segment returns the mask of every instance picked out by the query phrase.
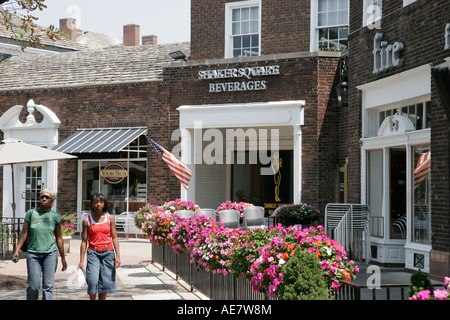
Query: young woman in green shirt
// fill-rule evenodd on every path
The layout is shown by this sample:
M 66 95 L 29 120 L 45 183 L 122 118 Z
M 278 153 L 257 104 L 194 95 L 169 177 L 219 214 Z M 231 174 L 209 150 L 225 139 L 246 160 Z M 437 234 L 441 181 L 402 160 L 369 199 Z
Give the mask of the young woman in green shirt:
M 51 209 L 56 198 L 55 193 L 48 188 L 40 192 L 40 207 L 37 209 L 30 209 L 26 214 L 23 228 L 19 238 L 17 247 L 13 256 L 13 261 L 17 261 L 19 257 L 19 253 L 25 241 L 28 237 L 27 269 L 28 274 L 27 289 L 27 300 L 37 300 L 41 283 L 41 274 L 42 276 L 42 300 L 51 300 L 53 295 L 54 281 L 57 265 L 58 255 L 57 250 L 59 250 L 62 266 L 62 271 L 67 270 L 67 263 L 65 257 L 61 232 L 61 219 L 59 214 Z

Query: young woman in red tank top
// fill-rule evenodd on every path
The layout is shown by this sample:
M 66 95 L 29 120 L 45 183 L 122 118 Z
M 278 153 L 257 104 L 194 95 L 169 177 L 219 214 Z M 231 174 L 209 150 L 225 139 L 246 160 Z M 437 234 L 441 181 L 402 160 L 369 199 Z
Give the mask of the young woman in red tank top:
M 80 259 L 79 268 L 83 268 L 84 264 L 84 257 L 87 256 L 86 279 L 88 286 L 88 293 L 91 300 L 95 300 L 98 293 L 98 300 L 105 300 L 108 293 L 112 293 L 116 292 L 115 277 L 115 268 L 120 267 L 120 258 L 119 247 L 114 217 L 109 214 L 106 198 L 103 194 L 94 194 L 91 205 L 91 214 L 83 220 L 83 224 L 82 239 L 80 249 Z

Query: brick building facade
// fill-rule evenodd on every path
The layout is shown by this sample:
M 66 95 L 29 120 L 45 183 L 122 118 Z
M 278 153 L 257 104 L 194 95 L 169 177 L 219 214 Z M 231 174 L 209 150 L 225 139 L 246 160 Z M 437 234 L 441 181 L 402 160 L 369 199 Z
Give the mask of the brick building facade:
M 265 191 L 255 185 L 273 184 L 273 174 L 263 179 L 252 176 L 253 181 L 236 182 L 238 177 L 260 169 L 260 163 L 234 168 L 237 159 L 226 162 L 241 152 L 257 151 L 267 157 L 271 147 L 251 149 L 248 140 L 243 150 L 237 150 L 240 137 L 234 136 L 231 154 L 224 153 L 223 158 L 209 166 L 204 162 L 196 163 L 196 159 L 187 159 L 187 163 L 194 173 L 188 192 L 183 189 L 151 147 L 147 154 L 147 202 L 159 204 L 178 197 L 196 201 L 200 206 L 215 207 L 227 200 L 253 199 L 271 211 L 281 203 L 307 202 L 322 209 L 336 198 L 338 109 L 334 87 L 339 81 L 337 71 L 340 52 L 310 50 L 311 44 L 308 24 L 309 0 L 296 5 L 286 0 L 282 7 L 278 1 L 247 1 L 215 2 L 193 1 L 191 16 L 191 45 L 183 48 L 189 54 L 189 61 L 171 61 L 166 48 L 163 54 L 152 51 L 152 46 L 113 48 L 87 53 L 81 51 L 71 55 L 69 59 L 62 56 L 54 58 L 39 57 L 25 58 L 13 57 L 3 62 L 2 67 L 9 70 L 10 77 L 4 79 L 1 85 L 0 104 L 3 112 L 15 105 L 26 105 L 31 98 L 35 104 L 48 107 L 61 122 L 58 128 L 58 139 L 61 144 L 79 129 L 138 127 L 147 127 L 146 135 L 170 151 L 178 146 L 189 149 L 193 146 L 181 141 L 176 132 L 181 130 L 181 137 L 192 132 L 193 127 L 179 125 L 199 108 L 205 125 L 202 135 L 210 129 L 232 130 L 235 135 L 256 133 L 257 144 L 265 142 L 263 134 L 278 134 L 281 146 L 277 146 L 283 154 L 283 193 L 278 201 L 273 201 L 273 191 Z M 58 207 L 61 211 L 86 210 L 87 198 L 78 196 L 88 180 L 90 184 L 99 182 L 88 177 L 94 173 L 81 173 L 91 160 L 123 159 L 122 155 L 90 155 L 75 153 L 80 161 L 60 161 L 58 173 Z M 247 9 L 256 14 L 250 17 L 250 26 L 256 27 L 250 52 L 246 52 L 244 35 L 239 57 L 230 56 L 223 44 L 232 20 L 230 12 L 242 12 L 242 29 L 247 21 L 243 17 Z M 199 75 L 241 69 L 245 72 L 237 76 L 200 79 Z M 158 66 L 149 71 L 144 71 L 155 59 L 157 54 Z M 24 122 L 27 115 L 25 106 L 20 118 Z M 303 22 L 299 25 L 288 22 L 293 19 Z M 271 173 L 270 163 L 263 163 Z M 217 180 L 210 179 L 213 171 Z M 203 141 L 204 147 L 208 147 L 207 141 Z M 208 191 L 216 195 L 211 198 Z
M 145 133 L 134 141 L 147 155 L 132 160 L 136 171 L 145 166 L 145 176 L 129 182 L 130 190 L 145 183 L 145 201 L 157 204 L 180 197 L 214 209 L 225 200 L 246 201 L 265 206 L 269 215 L 279 204 L 304 202 L 316 206 L 323 212 L 326 204 L 334 202 L 365 203 L 371 205 L 371 252 L 366 252 L 373 262 L 388 265 L 403 265 L 411 269 L 420 269 L 438 276 L 448 275 L 449 258 L 448 169 L 448 124 L 441 99 L 431 78 L 431 68 L 450 55 L 444 45 L 449 6 L 445 1 L 389 1 L 381 8 L 368 8 L 374 3 L 338 1 L 338 7 L 324 6 L 327 1 L 306 0 L 302 1 L 273 0 L 217 1 L 191 0 L 191 44 L 113 48 L 87 53 L 79 52 L 58 58 L 11 58 L 0 63 L 1 71 L 8 70 L 8 77 L 0 80 L 0 109 L 3 114 L 14 105 L 24 105 L 32 98 L 36 104 L 48 107 L 61 122 L 57 126 L 58 142 L 64 142 L 80 129 L 145 128 Z M 132 194 L 115 194 L 114 186 L 103 184 L 95 177 L 110 162 L 126 163 L 125 151 L 112 154 L 76 153 L 78 161 L 60 161 L 57 174 L 58 207 L 61 211 L 84 210 L 93 185 L 125 201 Z M 146 147 L 146 135 L 170 151 L 181 154 L 181 160 L 194 172 L 188 190 L 183 188 L 151 146 Z M 347 49 L 347 59 L 349 87 L 348 106 L 339 105 L 335 88 L 341 80 L 342 49 Z M 418 174 L 414 173 L 419 157 L 432 149 L 431 176 L 414 186 Z M 186 55 L 186 60 L 172 60 L 167 53 L 181 46 Z M 282 166 L 275 170 L 275 156 L 283 159 Z M 25 123 L 28 112 L 24 107 L 19 119 Z M 380 17 L 366 16 L 365 12 L 380 13 Z M 3 217 L 7 207 L 3 192 Z M 250 163 L 253 154 L 259 161 Z
M 442 100 L 436 89 L 436 84 L 432 79 L 432 69 L 449 58 L 450 52 L 445 45 L 450 19 L 450 3 L 446 1 L 398 1 L 378 1 L 374 4 L 363 1 L 353 3 L 350 9 L 349 60 L 349 105 L 346 119 L 347 129 L 343 139 L 349 148 L 339 148 L 349 157 L 349 201 L 376 202 L 371 206 L 372 228 L 376 225 L 375 218 L 380 222 L 381 231 L 372 229 L 372 259 L 385 264 L 405 263 L 407 268 L 424 270 L 434 275 L 449 275 L 450 229 L 449 200 L 449 124 Z M 419 174 L 417 168 L 419 155 L 431 151 L 431 174 L 419 185 L 414 185 Z M 370 172 L 375 165 L 379 167 L 376 173 Z M 381 174 L 382 180 L 377 180 L 374 174 Z M 380 191 L 375 192 L 375 185 Z

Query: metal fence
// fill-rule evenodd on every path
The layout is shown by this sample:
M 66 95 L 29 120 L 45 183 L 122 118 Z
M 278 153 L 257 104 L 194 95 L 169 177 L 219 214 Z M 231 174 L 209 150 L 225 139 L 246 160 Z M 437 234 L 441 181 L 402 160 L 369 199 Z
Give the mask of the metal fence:
M 172 248 L 166 245 L 160 246 L 152 244 L 152 262 L 158 263 L 164 270 L 168 270 L 175 274 L 177 280 L 180 279 L 189 285 L 191 291 L 196 290 L 213 300 L 265 300 L 269 298 L 262 293 L 253 291 L 250 282 L 242 278 L 236 278 L 229 274 L 225 275 L 221 274 L 214 274 L 200 270 L 195 269 L 190 262 L 190 256 L 187 254 L 176 254 Z
M 409 300 L 408 292 L 409 284 L 385 284 L 381 285 L 377 288 L 370 288 L 367 286 L 361 286 L 351 283 L 345 282 L 342 289 L 336 292 L 332 295 L 335 300 Z
M 156 263 L 161 266 L 163 271 L 169 271 L 173 273 L 177 280 L 181 280 L 189 286 L 191 291 L 196 290 L 213 300 L 264 300 L 271 299 L 264 294 L 253 290 L 249 281 L 240 277 L 236 278 L 231 275 L 215 274 L 201 270 L 196 270 L 189 261 L 190 258 L 188 254 L 176 254 L 174 250 L 169 246 L 165 245 L 161 246 L 152 244 L 152 263 Z M 362 286 L 346 281 L 345 281 L 342 288 L 330 295 L 333 300 L 408 300 L 408 284 L 382 284 L 376 288 L 372 288 L 367 286 Z
M 24 222 L 24 218 L 3 218 L 0 224 L 0 253 L 1 257 L 5 257 L 13 254 L 16 248 L 19 235 L 22 228 Z
M 201 270 L 195 269 L 189 260 L 190 258 L 188 254 L 176 254 L 174 250 L 169 246 L 165 245 L 160 246 L 152 243 L 152 263 L 156 263 L 160 265 L 163 271 L 169 271 L 173 273 L 177 280 L 182 280 L 190 287 L 190 291 L 196 290 L 211 299 L 216 300 L 266 300 L 270 299 L 267 295 L 253 290 L 249 281 L 241 277 L 236 278 L 231 275 L 215 274 Z M 346 282 L 341 290 L 330 296 L 335 300 L 360 300 L 360 287 L 349 282 Z
M 369 207 L 363 204 L 330 203 L 326 205 L 325 216 L 325 233 L 342 245 L 349 254 L 349 257 L 354 260 L 362 261 L 364 255 L 368 264 L 369 259 L 370 244 L 369 223 L 370 220 Z M 365 249 L 362 244 L 365 243 Z

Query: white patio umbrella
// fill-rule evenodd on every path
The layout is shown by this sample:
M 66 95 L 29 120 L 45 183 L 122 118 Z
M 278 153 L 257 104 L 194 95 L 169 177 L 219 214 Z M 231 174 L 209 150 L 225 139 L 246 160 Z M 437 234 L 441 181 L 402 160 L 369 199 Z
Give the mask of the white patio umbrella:
M 13 218 L 15 218 L 15 207 L 14 184 L 14 169 L 12 165 L 22 163 L 30 163 L 65 159 L 76 158 L 75 156 L 70 155 L 60 152 L 28 144 L 16 139 L 9 138 L 2 141 L 0 145 L 0 166 L 7 165 L 11 165 L 12 173 L 12 200 Z

